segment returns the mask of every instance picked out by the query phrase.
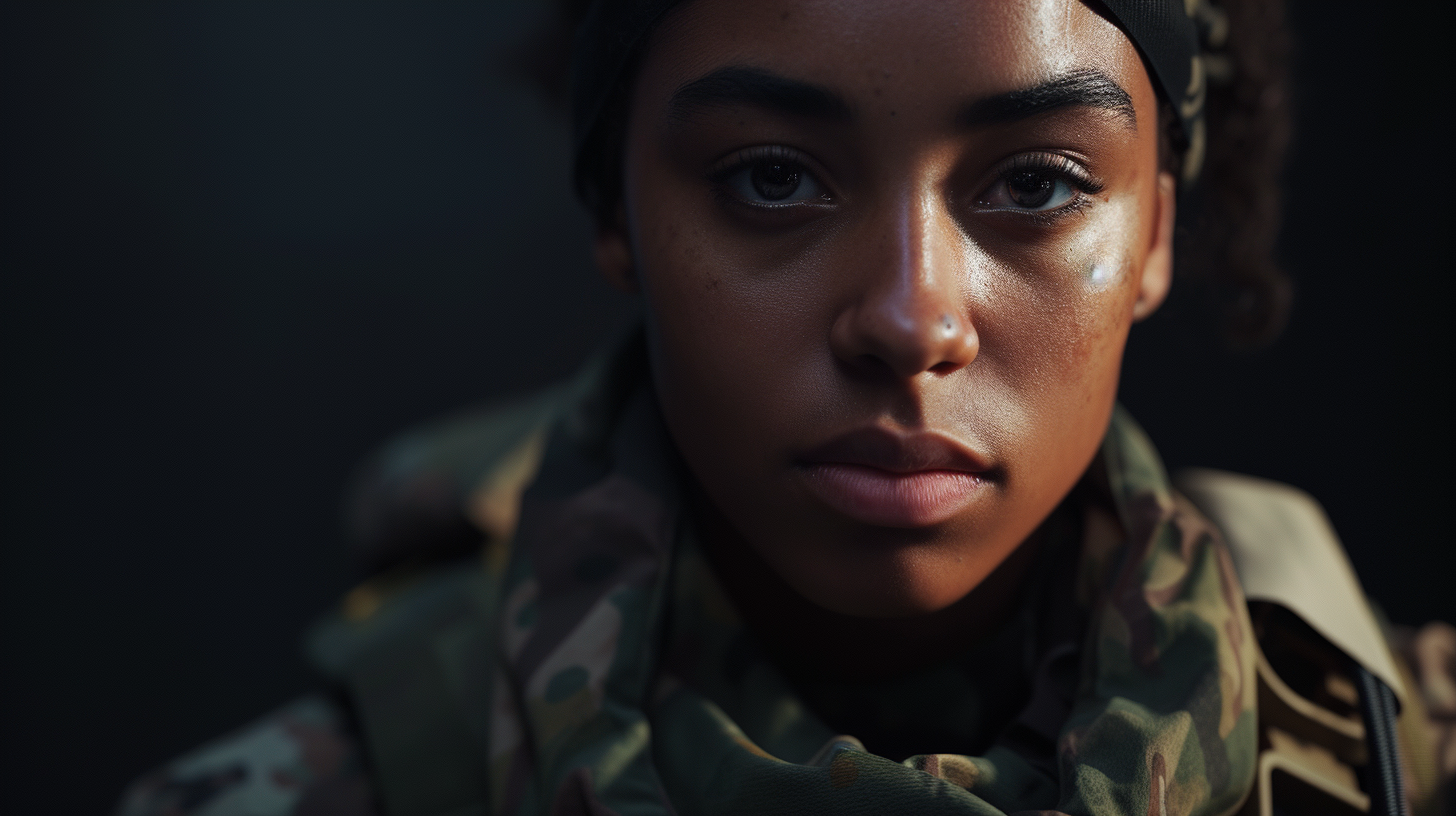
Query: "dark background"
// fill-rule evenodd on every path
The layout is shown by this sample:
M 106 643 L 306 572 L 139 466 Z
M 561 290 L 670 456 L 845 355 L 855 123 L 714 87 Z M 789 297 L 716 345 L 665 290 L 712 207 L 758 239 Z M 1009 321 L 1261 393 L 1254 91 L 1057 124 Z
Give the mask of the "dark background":
M 512 73 L 510 51 L 541 18 L 540 0 L 485 2 L 33 3 L 4 11 L 4 254 L 0 274 L 4 423 L 0 532 L 0 813 L 73 814 L 107 812 L 128 778 L 311 687 L 296 645 L 300 629 L 351 584 L 337 516 L 340 491 L 358 458 L 390 434 L 439 413 L 557 378 L 631 317 L 635 304 L 598 281 L 587 260 L 587 226 L 567 192 L 565 139 L 555 115 Z M 1412 9 L 1376 16 L 1368 3 L 1297 0 L 1291 14 L 1297 34 L 1298 136 L 1287 175 L 1288 219 L 1283 255 L 1299 286 L 1293 319 L 1279 344 L 1253 356 L 1220 350 L 1204 306 L 1185 291 L 1133 335 L 1122 396 L 1174 466 L 1202 463 L 1299 484 L 1323 500 L 1370 592 L 1398 622 L 1454 616 L 1450 409 L 1436 393 L 1452 380 L 1451 264 L 1444 250 L 1452 215 L 1446 22 Z

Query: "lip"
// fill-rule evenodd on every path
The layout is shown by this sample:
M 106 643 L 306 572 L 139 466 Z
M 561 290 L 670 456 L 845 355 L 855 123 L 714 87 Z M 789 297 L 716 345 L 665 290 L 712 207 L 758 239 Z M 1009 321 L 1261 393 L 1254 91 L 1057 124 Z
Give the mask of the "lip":
M 981 456 L 958 441 L 934 432 L 898 433 L 878 426 L 845 433 L 795 459 L 809 491 L 833 509 L 860 522 L 876 526 L 918 528 L 936 525 L 952 518 L 974 499 L 984 485 L 991 465 Z

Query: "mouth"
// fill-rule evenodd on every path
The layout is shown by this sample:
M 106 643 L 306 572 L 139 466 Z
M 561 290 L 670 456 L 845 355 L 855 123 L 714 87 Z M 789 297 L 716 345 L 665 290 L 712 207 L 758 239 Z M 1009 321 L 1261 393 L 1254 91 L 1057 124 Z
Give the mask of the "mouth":
M 975 498 L 988 479 L 992 466 L 982 457 L 958 441 L 933 432 L 898 433 L 877 426 L 847 433 L 798 457 L 795 462 L 810 492 L 832 509 L 868 525 L 911 529 L 933 526 L 951 519 Z

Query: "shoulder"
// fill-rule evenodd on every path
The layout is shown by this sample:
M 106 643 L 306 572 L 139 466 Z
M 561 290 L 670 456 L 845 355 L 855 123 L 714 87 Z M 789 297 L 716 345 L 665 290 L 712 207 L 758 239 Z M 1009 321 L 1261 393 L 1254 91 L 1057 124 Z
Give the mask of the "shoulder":
M 536 477 L 549 438 L 569 437 L 576 446 L 597 443 L 614 418 L 606 406 L 616 403 L 617 391 L 635 381 L 630 371 L 646 365 L 640 330 L 634 330 L 584 363 L 575 374 L 539 391 L 478 406 L 426 423 L 393 438 L 367 458 L 356 474 L 345 501 L 348 539 L 357 566 L 367 575 L 468 555 L 485 543 L 507 541 L 513 536 L 522 493 Z
M 324 696 L 307 696 L 276 710 L 240 730 L 204 746 L 137 780 L 124 795 L 117 816 L 220 816 L 304 816 L 327 813 L 339 816 L 377 813 L 358 743 L 342 709 Z
M 576 376 L 533 394 L 464 411 L 402 434 L 379 449 L 358 472 L 347 503 L 350 538 L 357 566 L 368 577 L 308 632 L 304 645 L 309 658 L 348 707 L 323 694 L 302 698 L 137 780 L 123 796 L 118 816 L 250 816 L 376 813 L 376 801 L 391 802 L 403 793 L 429 789 L 433 801 L 462 791 L 440 789 L 440 779 L 454 780 L 469 795 L 477 772 L 468 746 L 476 745 L 489 720 L 473 692 L 488 688 L 493 615 L 523 493 L 534 480 L 553 428 L 563 424 L 573 438 L 590 438 L 598 406 L 632 356 L 613 348 L 587 363 Z
M 1257 652 L 1261 745 L 1254 796 L 1260 807 L 1302 812 L 1292 802 L 1319 802 L 1318 813 L 1368 809 L 1395 812 L 1402 797 L 1418 812 L 1433 812 L 1456 763 L 1439 770 L 1434 745 L 1449 737 L 1430 714 L 1433 685 L 1449 688 L 1453 669 L 1413 672 L 1420 663 L 1413 636 L 1403 643 L 1365 594 L 1323 509 L 1310 495 L 1286 484 L 1213 470 L 1189 470 L 1175 479 L 1181 492 L 1217 526 L 1226 542 L 1254 617 Z M 1437 623 L 1420 631 L 1426 645 L 1456 655 L 1456 630 Z
M 1248 601 L 1276 604 L 1292 612 L 1351 659 L 1365 667 L 1403 699 L 1404 690 L 1381 628 L 1336 534 L 1319 503 L 1308 494 L 1287 484 L 1209 469 L 1189 469 L 1176 477 L 1178 488 L 1220 529 L 1227 544 Z
M 548 426 L 557 419 L 571 395 L 570 382 L 529 395 L 466 410 L 410 430 L 390 440 L 365 461 L 356 474 L 345 500 L 347 531 L 352 557 L 364 574 L 377 574 L 400 567 L 467 555 L 486 541 L 509 539 L 513 530 L 519 496 L 536 472 Z

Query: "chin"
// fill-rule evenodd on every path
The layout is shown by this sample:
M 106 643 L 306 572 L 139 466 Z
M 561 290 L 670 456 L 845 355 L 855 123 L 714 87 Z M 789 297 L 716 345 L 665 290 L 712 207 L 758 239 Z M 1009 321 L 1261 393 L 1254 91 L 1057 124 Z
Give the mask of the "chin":
M 780 571 L 796 591 L 811 602 L 832 612 L 853 617 L 880 619 L 904 618 L 936 613 L 954 605 L 972 592 L 993 569 L 967 570 L 969 559 L 929 552 L 925 546 L 896 548 L 898 552 L 873 554 L 880 557 L 836 559 L 838 568 L 828 572 L 822 568 L 825 560 L 816 558 L 792 572 Z
M 932 591 L 903 589 L 896 587 L 877 587 L 870 590 L 861 588 L 843 589 L 832 588 L 820 597 L 809 596 L 810 600 L 831 612 L 852 617 L 871 619 L 896 619 L 916 617 L 933 614 L 948 608 L 966 596 L 975 587 L 959 588 L 948 591 Z

